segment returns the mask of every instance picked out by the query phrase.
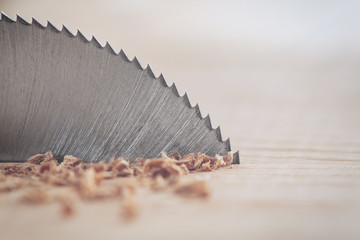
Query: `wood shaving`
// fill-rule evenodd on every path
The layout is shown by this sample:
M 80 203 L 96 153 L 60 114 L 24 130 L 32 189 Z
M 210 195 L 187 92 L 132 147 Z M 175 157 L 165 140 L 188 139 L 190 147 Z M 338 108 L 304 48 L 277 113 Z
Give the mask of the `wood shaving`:
M 57 199 L 60 204 L 60 211 L 61 215 L 65 218 L 68 218 L 74 215 L 76 211 L 75 202 L 73 198 L 68 194 L 62 194 L 64 195 L 59 195 Z
M 140 166 L 140 167 L 144 166 L 146 159 L 147 158 L 136 158 L 135 161 L 136 165 Z
M 78 193 L 82 199 L 86 199 L 88 200 L 93 199 L 98 197 L 97 194 L 97 189 L 98 185 L 96 179 L 96 175 L 95 171 L 91 168 L 83 173 L 83 174 L 75 185 L 76 189 L 77 189 Z
M 195 181 L 183 184 L 180 185 L 175 188 L 174 192 L 179 195 L 183 197 L 192 198 L 205 198 L 209 197 L 210 193 L 207 186 L 206 181 L 202 180 L 200 181 Z
M 83 161 L 82 159 L 75 157 L 71 155 L 65 155 L 62 164 L 64 166 L 71 167 L 75 167 L 81 164 Z
M 182 169 L 183 175 L 185 175 L 189 174 L 189 170 L 186 166 L 185 164 L 181 164 L 180 167 Z
M 223 159 L 226 165 L 231 165 L 231 164 L 233 160 L 233 154 L 230 152 L 229 151 L 225 157 L 223 157 Z
M 21 202 L 22 202 L 30 204 L 42 204 L 48 202 L 49 198 L 49 194 L 48 193 L 45 189 L 41 188 L 34 188 L 27 190 L 27 192 L 20 198 Z
M 180 154 L 181 153 L 179 153 L 175 151 L 173 152 L 172 152 L 167 156 L 170 158 L 177 160 L 181 160 L 182 158 Z
M 215 155 L 215 159 L 214 163 L 211 168 L 214 170 L 219 169 L 221 167 L 226 165 L 226 164 L 223 159 L 224 158 L 219 155 Z
M 131 175 L 132 175 L 132 170 L 130 168 L 130 163 L 124 159 L 120 158 L 118 158 L 118 159 L 112 162 L 113 166 L 112 168 L 116 176 L 123 177 L 127 177 Z
M 46 161 L 42 162 L 39 169 L 39 173 L 41 174 L 45 174 L 47 172 L 51 173 L 55 170 L 58 165 L 58 162 L 54 160 L 50 160 L 52 161 Z
M 6 177 L 6 179 L 1 181 L 0 188 L 0 193 L 6 193 L 21 189 L 26 184 L 21 179 L 13 177 Z
M 210 166 L 210 161 L 207 162 L 202 164 L 202 170 L 204 171 L 208 171 L 208 172 L 212 171 L 212 170 Z
M 155 191 L 158 191 L 166 189 L 169 185 L 165 179 L 160 175 L 156 176 L 150 183 L 150 188 Z
M 139 213 L 139 206 L 134 198 L 129 198 L 124 201 L 121 202 L 121 214 L 123 218 L 127 221 L 132 221 L 136 219 L 138 217 Z
M 24 163 L 20 164 L 16 163 L 18 164 L 9 164 L 3 168 L 3 174 L 6 175 L 10 175 L 16 177 L 20 177 L 29 176 L 34 174 L 34 170 L 38 167 L 36 165 L 28 163 Z
M 47 152 L 44 154 L 37 154 L 32 156 L 27 159 L 27 162 L 34 164 L 39 164 L 44 161 L 50 161 L 55 160 L 56 162 L 56 159 L 53 153 L 51 152 Z
M 0 172 L 0 182 L 4 182 L 6 180 L 6 176 L 4 174 Z
M 205 181 L 193 181 L 183 183 L 183 176 L 196 172 L 204 171 L 209 172 L 224 167 L 229 167 L 233 158 L 231 152 L 224 156 L 217 155 L 211 157 L 201 153 L 197 154 L 191 153 L 182 157 L 178 152 L 172 152 L 168 155 L 164 154 L 159 158 L 148 159 L 142 158 L 137 158 L 134 165 L 122 158 L 113 158 L 108 162 L 86 163 L 81 159 L 71 155 L 66 155 L 60 165 L 52 152 L 48 152 L 29 157 L 26 163 L 6 163 L 0 164 L 0 194 L 5 194 L 14 191 L 23 191 L 19 202 L 31 204 L 44 204 L 56 200 L 60 205 L 61 215 L 66 218 L 74 215 L 76 211 L 76 201 L 98 201 L 106 199 L 119 199 L 121 203 L 121 215 L 126 220 L 134 220 L 139 214 L 139 207 L 136 198 L 138 188 L 149 188 L 155 191 L 168 191 L 185 198 L 199 198 L 203 199 L 209 197 L 210 193 Z M 49 193 L 58 188 L 63 193 L 53 198 Z M 102 185 L 103 181 L 113 181 L 113 183 Z M 77 198 L 71 197 L 70 191 L 76 194 Z M 62 191 L 58 187 L 65 187 L 66 191 Z
M 143 176 L 143 172 L 144 173 L 142 169 L 136 166 L 133 168 L 133 175 L 136 176 Z

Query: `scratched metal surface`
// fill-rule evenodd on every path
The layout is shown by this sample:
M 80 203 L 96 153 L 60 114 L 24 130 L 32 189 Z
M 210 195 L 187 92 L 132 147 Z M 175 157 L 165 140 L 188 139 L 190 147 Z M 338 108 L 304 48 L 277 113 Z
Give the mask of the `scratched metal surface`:
M 174 84 L 168 87 L 162 75 L 156 79 L 149 65 L 144 70 L 135 57 L 131 62 L 122 50 L 117 54 L 107 43 L 104 48 L 94 37 L 89 42 L 79 31 L 75 36 L 64 26 L 60 32 L 50 22 L 46 28 L 35 20 L 30 24 L 18 16 L 14 22 L 3 13 L 0 25 L 0 47 L 1 51 L 0 64 L 1 88 L 0 95 L 0 161 L 23 161 L 34 154 L 50 151 L 60 158 L 68 154 L 79 157 L 89 162 L 107 161 L 114 156 L 119 156 L 133 160 L 137 157 L 157 157 L 163 152 L 177 151 L 184 155 L 191 152 L 202 152 L 209 155 L 224 154 L 230 150 L 230 142 L 222 140 L 220 128 L 213 129 L 208 115 L 202 118 L 198 104 L 192 107 L 186 94 L 180 97 Z
M 122 222 L 118 212 L 119 201 L 77 204 L 77 215 L 69 220 L 60 219 L 58 205 L 30 207 L 19 204 L 15 195 L 0 196 L 0 223 L 2 236 L 6 239 L 53 239 L 76 238 L 95 239 L 101 238 L 208 239 L 360 239 L 359 225 L 360 205 L 360 61 L 358 33 L 359 11 L 358 2 L 348 1 L 326 3 L 319 1 L 212 1 L 213 9 L 208 6 L 209 1 L 164 1 L 154 1 L 144 7 L 136 1 L 94 1 L 84 10 L 81 3 L 69 10 L 74 1 L 35 1 L 23 1 L 9 0 L 5 7 L 12 11 L 13 16 L 18 12 L 26 14 L 29 20 L 32 16 L 42 16 L 43 24 L 50 14 L 58 24 L 65 22 L 86 29 L 90 35 L 94 26 L 102 37 L 141 56 L 141 61 L 153 63 L 155 69 L 165 71 L 166 77 L 178 83 L 179 89 L 187 89 L 191 98 L 201 103 L 201 109 L 212 113 L 212 121 L 221 124 L 223 134 L 230 137 L 233 148 L 241 150 L 241 164 L 234 169 L 188 176 L 210 180 L 211 197 L 207 202 L 181 199 L 169 193 L 139 192 L 141 213 L 138 219 L 130 224 Z M 204 83 L 208 88 L 203 91 Z M 104 29 L 105 22 L 109 28 Z

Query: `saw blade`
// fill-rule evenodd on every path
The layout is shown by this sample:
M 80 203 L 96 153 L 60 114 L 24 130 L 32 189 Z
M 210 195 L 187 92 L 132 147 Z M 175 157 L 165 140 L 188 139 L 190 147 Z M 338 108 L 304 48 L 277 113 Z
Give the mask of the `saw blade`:
M 162 75 L 155 77 L 149 65 L 144 70 L 136 57 L 130 61 L 123 51 L 116 53 L 107 42 L 104 47 L 93 37 L 89 42 L 79 30 L 74 36 L 64 25 L 60 31 L 49 22 L 44 26 L 34 19 L 29 23 L 19 16 L 14 21 L 1 12 L 0 31 L 0 76 L 1 80 L 0 101 L 0 161 L 23 161 L 31 155 L 42 152 L 51 151 L 58 157 L 70 154 L 90 162 L 105 161 L 117 155 L 129 159 L 137 157 L 158 157 L 162 152 L 177 151 L 181 154 L 193 152 L 201 152 L 208 155 L 225 154 L 231 150 L 229 139 L 223 142 L 219 128 L 213 129 L 211 125 L 209 115 L 202 117 L 198 105 L 192 107 L 186 94 L 180 97 L 174 84 L 168 87 Z M 234 156 L 234 162 L 238 163 L 238 152 Z

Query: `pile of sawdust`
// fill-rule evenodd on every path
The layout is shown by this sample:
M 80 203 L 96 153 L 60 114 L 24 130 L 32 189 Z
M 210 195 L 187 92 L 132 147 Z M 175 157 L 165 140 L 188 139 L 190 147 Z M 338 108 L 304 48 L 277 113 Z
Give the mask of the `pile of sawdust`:
M 23 191 L 19 201 L 26 204 L 45 204 L 51 202 L 58 202 L 61 207 L 61 214 L 65 217 L 73 216 L 76 211 L 75 198 L 84 201 L 100 201 L 106 199 L 119 199 L 121 203 L 121 214 L 127 220 L 134 219 L 138 214 L 138 208 L 136 194 L 138 188 L 149 188 L 155 191 L 170 191 L 181 197 L 205 199 L 209 197 L 209 191 L 205 180 L 199 180 L 187 182 L 181 181 L 182 177 L 190 173 L 216 170 L 223 167 L 231 166 L 233 156 L 230 152 L 225 156 L 210 157 L 203 154 L 190 154 L 183 156 L 176 152 L 170 153 L 169 155 L 163 154 L 161 158 L 145 159 L 140 157 L 133 163 L 121 158 L 113 158 L 107 163 L 103 162 L 95 163 L 85 163 L 82 159 L 69 155 L 65 156 L 60 164 L 51 152 L 43 154 L 37 154 L 31 157 L 24 163 L 8 163 L 0 166 L 0 194 L 5 194 L 14 191 Z M 53 191 L 61 187 L 67 191 Z M 111 184 L 103 184 L 104 181 L 112 181 Z M 115 180 L 122 177 L 122 181 Z

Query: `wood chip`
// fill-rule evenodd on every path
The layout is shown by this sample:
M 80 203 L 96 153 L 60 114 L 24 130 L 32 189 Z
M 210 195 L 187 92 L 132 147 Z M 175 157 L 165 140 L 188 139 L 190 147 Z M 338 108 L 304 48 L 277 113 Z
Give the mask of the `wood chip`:
M 185 175 L 189 174 L 189 170 L 186 166 L 185 164 L 181 164 L 180 167 L 182 169 L 183 173 L 183 175 Z
M 21 199 L 20 197 L 21 202 L 31 204 L 41 204 L 45 203 L 49 201 L 49 195 L 47 191 L 45 189 L 41 188 L 31 188 L 33 189 L 28 189 L 26 193 L 22 195 Z
M 178 185 L 175 189 L 174 192 L 179 195 L 183 197 L 190 198 L 205 198 L 209 197 L 209 192 L 208 188 L 206 184 L 206 181 L 202 180 L 198 180 L 196 181 L 195 181 Z
M 129 222 L 132 221 L 138 217 L 139 213 L 139 206 L 134 198 L 130 197 L 121 202 L 121 214 L 124 220 L 129 221 Z
M 113 162 L 113 168 L 112 168 L 116 176 L 123 177 L 127 177 L 131 175 L 132 175 L 132 169 L 131 171 L 129 162 L 121 158 L 119 158 Z
M 96 173 L 101 173 L 106 171 L 106 166 L 103 162 L 99 162 L 101 163 L 93 164 L 91 166 L 94 170 Z
M 44 161 L 50 161 L 54 160 L 57 161 L 55 157 L 52 152 L 47 152 L 44 154 L 37 154 L 32 156 L 27 159 L 27 162 L 34 164 L 39 164 Z
M 94 199 L 97 197 L 97 187 L 98 189 L 96 178 L 96 174 L 93 168 L 90 168 L 83 173 L 81 177 L 75 185 L 78 192 L 81 198 L 89 200 Z
M 108 163 L 102 162 L 90 164 L 75 156 L 66 155 L 60 165 L 51 152 L 46 153 L 33 155 L 24 163 L 12 163 L 0 165 L 0 193 L 5 193 L 13 191 L 25 191 L 20 198 L 20 202 L 32 204 L 42 204 L 57 200 L 60 204 L 62 217 L 72 217 L 76 211 L 75 200 L 68 191 L 59 191 L 66 193 L 61 194 L 55 199 L 48 194 L 52 189 L 61 186 L 73 191 L 79 197 L 77 201 L 87 200 L 96 201 L 118 198 L 121 202 L 122 215 L 125 220 L 133 220 L 138 216 L 139 208 L 136 198 L 136 192 L 139 187 L 160 191 L 169 190 L 182 197 L 204 199 L 210 195 L 205 181 L 197 181 L 182 183 L 182 176 L 194 172 L 215 170 L 224 167 L 231 167 L 232 157 L 231 152 L 224 156 L 216 155 L 212 157 L 202 154 L 191 153 L 182 157 L 178 152 L 172 152 L 168 156 L 164 154 L 159 158 L 148 159 L 142 158 L 137 158 L 136 163 L 132 165 L 123 158 L 112 158 Z M 102 182 L 112 178 L 115 183 L 103 185 Z M 125 179 L 114 179 L 119 176 Z
M 49 173 L 53 172 L 56 168 L 58 164 L 58 162 L 54 160 L 50 160 L 52 161 L 43 161 L 40 166 L 39 171 L 40 174 L 44 174 L 45 172 L 49 172 Z
M 180 153 L 179 153 L 175 151 L 173 152 L 172 152 L 167 156 L 170 158 L 177 160 L 181 160 L 182 157 L 181 157 Z
M 146 159 L 144 158 L 136 158 L 135 160 L 135 164 L 141 167 L 144 166 Z
M 81 164 L 82 162 L 83 164 L 83 160 L 79 158 L 75 157 L 71 155 L 65 155 L 62 163 L 60 164 L 67 167 L 75 167 Z
M 233 161 L 233 154 L 230 152 L 228 152 L 226 156 L 223 157 L 223 159 L 226 165 L 231 165 Z
M 142 169 L 138 167 L 135 166 L 133 169 L 133 175 L 136 176 L 143 176 L 144 173 Z
M 211 167 L 210 166 L 210 161 L 207 162 L 202 164 L 201 166 L 203 171 L 207 171 L 208 172 L 212 171 Z
M 60 204 L 60 211 L 61 215 L 65 218 L 68 218 L 74 215 L 76 211 L 75 202 L 72 197 L 68 194 L 61 194 L 63 195 L 59 195 L 57 199 Z

